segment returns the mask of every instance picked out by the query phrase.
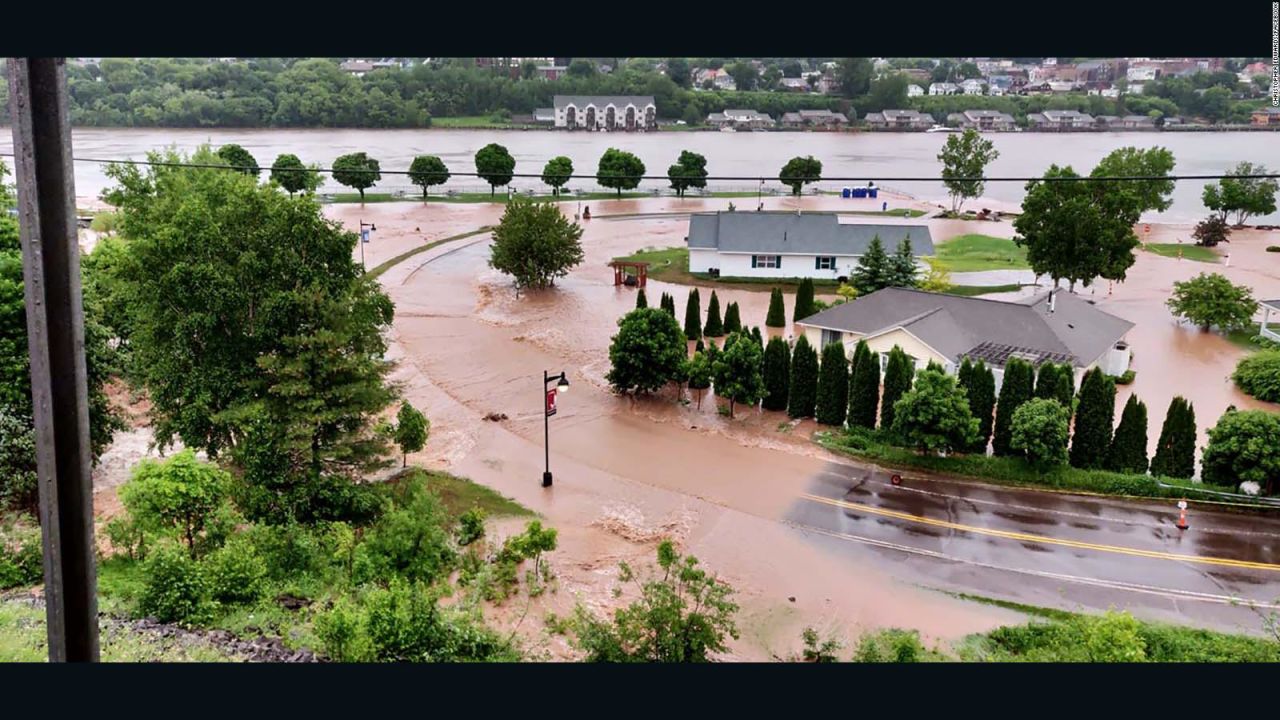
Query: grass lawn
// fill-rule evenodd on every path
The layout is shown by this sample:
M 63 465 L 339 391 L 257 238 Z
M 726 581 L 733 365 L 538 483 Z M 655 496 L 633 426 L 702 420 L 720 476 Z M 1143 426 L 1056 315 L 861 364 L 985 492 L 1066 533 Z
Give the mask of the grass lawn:
M 914 218 L 923 216 L 927 213 L 922 210 L 910 208 L 897 208 L 884 211 L 847 211 L 841 210 L 835 211 L 839 214 L 843 214 L 865 216 L 876 216 L 897 217 Z
M 391 268 L 413 256 L 419 254 L 444 243 L 458 240 L 484 233 L 492 230 L 493 226 L 485 226 L 476 230 L 448 237 L 428 243 L 405 252 L 380 264 L 366 273 L 369 277 L 375 279 Z
M 103 662 L 228 662 L 234 659 L 211 645 L 194 643 L 189 645 L 162 638 L 157 634 L 137 632 L 102 621 L 100 628 L 100 653 Z M 0 601 L 0 662 L 46 662 L 48 657 L 45 610 L 16 601 Z
M 1177 257 L 1180 250 L 1183 258 L 1199 262 L 1210 263 L 1218 263 L 1220 256 L 1210 248 L 1192 244 L 1176 243 L 1146 243 L 1140 246 L 1149 252 L 1166 257 Z
M 1026 258 L 1026 249 L 1018 246 L 1012 240 L 979 234 L 965 234 L 935 245 L 936 256 L 933 262 L 935 266 L 950 272 L 966 272 L 1008 269 L 1025 269 L 1029 268 Z
M 664 248 L 662 249 L 645 249 L 626 256 L 615 257 L 614 260 L 625 261 L 641 261 L 651 263 L 647 274 L 650 279 L 676 284 L 693 285 L 713 285 L 742 290 L 761 292 L 769 292 L 775 287 L 794 289 L 801 283 L 801 278 L 743 278 L 725 277 L 715 278 L 705 273 L 691 273 L 688 269 L 688 248 Z M 838 286 L 837 281 L 817 279 L 813 281 L 817 288 L 827 287 L 834 288 Z
M 950 286 L 944 293 L 948 294 L 970 297 L 994 293 L 1017 292 L 1022 286 L 1018 284 L 1005 284 L 1007 285 L 985 286 L 957 285 Z
M 1260 323 L 1252 323 L 1245 328 L 1228 332 L 1225 336 L 1227 340 L 1238 346 L 1248 350 L 1258 350 L 1263 347 L 1253 340 L 1260 334 Z
M 533 511 L 483 485 L 443 472 L 411 468 L 409 474 L 423 478 L 428 488 L 437 494 L 450 514 L 455 517 L 474 507 L 478 507 L 490 516 L 535 516 Z
M 481 116 L 437 117 L 431 117 L 431 128 L 447 129 L 452 128 L 480 128 L 509 127 L 510 123 L 506 121 L 497 121 L 489 115 Z

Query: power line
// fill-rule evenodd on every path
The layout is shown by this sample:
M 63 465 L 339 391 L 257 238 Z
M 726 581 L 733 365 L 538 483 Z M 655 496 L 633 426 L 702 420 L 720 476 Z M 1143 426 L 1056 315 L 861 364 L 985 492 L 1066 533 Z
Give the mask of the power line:
M 1280 179 L 1280 173 L 1225 174 L 1164 175 L 1156 176 L 1117 176 L 1095 177 L 1088 176 L 968 177 L 947 178 L 946 181 L 972 182 L 1106 182 L 1129 181 L 1186 181 L 1233 179 Z M 331 175 L 335 172 L 362 172 L 366 171 L 315 167 L 244 166 L 227 164 L 73 157 L 73 162 L 207 169 L 216 169 L 294 172 L 312 172 Z M 867 180 L 866 176 L 808 177 L 707 175 L 699 179 L 710 181 L 778 181 L 784 183 L 788 181 L 859 182 Z M 667 175 L 585 174 L 574 173 L 565 175 L 557 174 L 556 178 L 599 180 L 604 179 L 669 180 Z M 944 182 L 943 178 L 935 176 L 879 177 L 879 182 Z M 483 173 L 448 171 L 448 177 L 487 177 Z M 542 179 L 543 173 L 510 173 L 511 178 Z M 409 175 L 409 170 L 379 170 L 378 174 Z M 14 157 L 14 153 L 0 153 L 0 157 Z M 422 173 L 429 176 L 433 173 Z

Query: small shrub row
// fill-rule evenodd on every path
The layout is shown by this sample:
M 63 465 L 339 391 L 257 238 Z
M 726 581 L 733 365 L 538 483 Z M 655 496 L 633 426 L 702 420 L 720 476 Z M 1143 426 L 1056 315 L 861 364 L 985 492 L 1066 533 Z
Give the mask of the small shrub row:
M 1276 245 L 1271 245 L 1266 247 L 1266 252 L 1280 253 L 1280 246 Z
M 1260 400 L 1271 402 L 1280 402 L 1280 350 L 1267 349 L 1248 355 L 1239 362 L 1232 376 L 1233 381 L 1244 392 Z

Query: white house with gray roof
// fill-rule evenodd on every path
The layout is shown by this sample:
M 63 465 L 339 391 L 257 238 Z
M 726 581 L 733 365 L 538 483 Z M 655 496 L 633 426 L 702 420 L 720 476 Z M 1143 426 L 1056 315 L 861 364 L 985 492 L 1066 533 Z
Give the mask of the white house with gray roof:
M 689 271 L 696 273 L 712 273 L 724 277 L 791 278 L 837 279 L 849 277 L 874 237 L 879 237 L 887 253 L 892 253 L 903 239 L 909 239 L 918 264 L 923 267 L 920 258 L 935 253 L 928 226 L 920 224 L 881 224 L 843 223 L 835 213 L 749 212 L 719 212 L 691 215 L 687 241 L 689 252 Z
M 556 95 L 553 100 L 556 128 L 599 130 L 645 130 L 656 128 L 656 107 L 653 96 L 577 96 Z
M 1260 326 L 1260 335 L 1269 340 L 1276 342 L 1280 342 L 1280 327 L 1272 328 L 1270 324 L 1274 312 L 1277 319 L 1280 319 L 1280 299 L 1261 301 L 1259 304 L 1264 314 Z
M 887 288 L 833 307 L 796 322 L 796 327 L 818 348 L 832 342 L 842 342 L 850 358 L 859 340 L 866 340 L 871 350 L 880 356 L 883 370 L 889 352 L 898 345 L 920 369 L 933 360 L 953 374 L 966 357 L 985 362 L 993 371 L 999 388 L 1005 364 L 1014 356 L 1038 366 L 1044 362 L 1069 363 L 1075 370 L 1077 387 L 1087 369 L 1097 366 L 1110 375 L 1120 376 L 1129 369 L 1130 352 L 1125 338 L 1133 323 L 1100 310 L 1090 301 L 1060 289 L 1013 302 L 935 293 L 904 288 Z

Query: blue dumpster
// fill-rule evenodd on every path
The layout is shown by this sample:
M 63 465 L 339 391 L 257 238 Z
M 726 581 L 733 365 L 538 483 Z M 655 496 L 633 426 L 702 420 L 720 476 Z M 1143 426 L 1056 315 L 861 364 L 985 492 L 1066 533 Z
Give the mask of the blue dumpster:
M 842 190 L 842 198 L 847 199 L 851 197 L 851 188 L 845 186 Z
M 878 188 L 872 187 L 868 190 L 870 198 L 878 198 Z
M 867 198 L 867 188 L 863 187 L 857 187 L 853 189 L 853 197 L 858 198 Z

